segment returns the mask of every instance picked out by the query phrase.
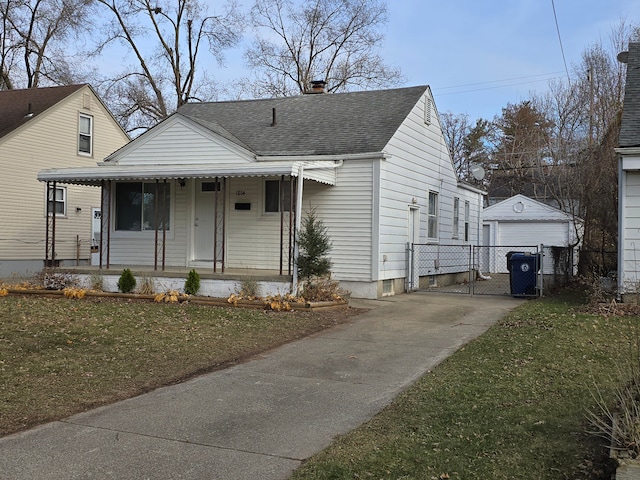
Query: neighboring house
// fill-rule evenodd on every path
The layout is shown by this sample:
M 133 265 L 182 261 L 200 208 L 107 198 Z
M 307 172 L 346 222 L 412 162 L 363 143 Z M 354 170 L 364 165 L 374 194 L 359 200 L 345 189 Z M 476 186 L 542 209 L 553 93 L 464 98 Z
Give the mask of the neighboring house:
M 560 210 L 530 198 L 524 195 L 518 194 L 484 209 L 482 214 L 483 220 L 483 245 L 488 247 L 483 249 L 480 261 L 480 270 L 485 273 L 508 273 L 507 263 L 505 254 L 509 251 L 537 251 L 528 247 L 536 247 L 540 245 L 547 247 L 575 247 L 582 235 L 582 221 Z
M 317 93 L 285 98 L 189 104 L 92 168 L 43 170 L 38 176 L 43 182 L 78 183 L 103 187 L 103 224 L 101 265 L 111 268 L 127 266 L 155 270 L 169 286 L 171 273 L 195 267 L 202 277 L 202 294 L 227 296 L 234 287 L 221 292 L 211 283 L 242 273 L 259 277 L 269 273 L 296 285 L 294 237 L 306 213 L 313 209 L 326 226 L 331 242 L 332 277 L 356 297 L 375 298 L 404 291 L 408 263 L 407 246 L 412 243 L 476 243 L 481 191 L 458 183 L 428 86 L 334 94 Z M 175 275 L 175 288 L 185 283 Z
M 630 43 L 628 52 L 621 53 L 617 58 L 627 63 L 627 73 L 621 125 L 619 140 L 619 147 L 615 151 L 620 155 L 618 185 L 618 291 L 622 298 L 629 294 L 637 294 L 640 290 L 640 107 L 640 43 Z
M 3 207 L 0 211 L 0 278 L 15 276 L 24 277 L 43 270 L 46 244 L 45 220 L 47 213 L 46 186 L 37 180 L 37 172 L 45 168 L 95 165 L 96 159 L 101 159 L 130 140 L 88 84 L 57 87 L 0 91 L 0 164 L 3 172 L 0 178 L 0 203 Z M 100 207 L 100 189 L 69 185 L 57 185 L 51 192 L 49 207 L 56 220 L 57 263 L 65 265 L 89 262 L 91 247 L 92 207 Z

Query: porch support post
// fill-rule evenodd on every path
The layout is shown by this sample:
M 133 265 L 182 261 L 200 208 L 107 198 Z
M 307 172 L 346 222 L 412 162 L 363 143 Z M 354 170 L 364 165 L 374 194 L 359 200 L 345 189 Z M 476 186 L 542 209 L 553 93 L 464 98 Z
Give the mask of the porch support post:
M 296 220 L 294 213 L 295 200 L 295 196 L 294 194 L 297 183 L 296 177 L 290 176 L 290 189 L 289 196 L 290 200 L 289 217 L 288 245 L 288 263 L 287 274 L 291 276 L 292 270 L 292 263 L 293 241 L 293 225 Z
M 294 250 L 294 265 L 292 281 L 292 294 L 296 295 L 298 288 L 298 254 L 299 244 L 300 222 L 302 206 L 304 176 L 304 168 L 302 164 L 300 164 L 298 172 L 297 192 L 296 205 L 295 227 Z
M 222 197 L 222 223 L 221 246 L 221 270 L 223 274 L 225 270 L 225 255 L 226 245 L 225 241 L 226 237 L 226 186 L 227 180 L 225 176 L 221 180 L 221 189 L 220 189 Z
M 102 269 L 103 263 L 103 252 L 104 240 L 105 236 L 104 219 L 106 215 L 105 200 L 105 180 L 101 180 L 101 189 L 100 212 L 100 227 L 99 246 L 98 244 L 99 252 L 99 269 Z
M 213 272 L 216 273 L 217 269 L 217 255 L 218 223 L 218 197 L 221 186 L 218 182 L 218 177 L 214 177 L 214 208 L 213 231 Z
M 159 204 L 158 200 L 159 192 L 159 179 L 156 179 L 156 186 L 154 198 L 154 222 L 155 226 L 154 247 L 154 271 L 157 271 L 158 261 L 158 208 Z M 143 196 L 144 194 L 144 182 L 143 184 Z
M 165 269 L 166 251 L 166 226 L 167 222 L 166 213 L 166 196 L 167 198 L 166 192 L 168 185 L 165 178 L 163 184 L 162 209 L 162 223 L 163 229 L 162 234 L 163 232 L 162 239 L 162 271 L 166 270 Z
M 47 182 L 47 219 L 46 260 L 45 267 L 56 267 L 56 238 L 56 190 L 57 184 L 54 180 L 53 182 Z
M 50 182 L 46 182 L 46 191 L 45 224 L 45 257 L 44 266 L 47 267 L 49 262 L 49 230 L 50 232 L 49 224 L 50 208 L 49 204 L 50 186 Z
M 113 181 L 109 180 L 107 186 L 107 217 L 105 221 L 105 224 L 107 232 L 107 244 L 106 249 L 107 253 L 106 260 L 106 268 L 109 269 L 110 267 L 110 250 L 111 230 L 110 225 L 111 225 L 112 191 L 112 182 Z
M 284 189 L 282 188 L 284 181 L 285 175 L 281 175 L 281 180 L 279 184 L 280 188 L 279 187 L 280 221 L 280 244 L 279 267 L 279 275 L 283 275 L 283 258 L 284 236 L 284 210 L 282 207 L 284 204 Z

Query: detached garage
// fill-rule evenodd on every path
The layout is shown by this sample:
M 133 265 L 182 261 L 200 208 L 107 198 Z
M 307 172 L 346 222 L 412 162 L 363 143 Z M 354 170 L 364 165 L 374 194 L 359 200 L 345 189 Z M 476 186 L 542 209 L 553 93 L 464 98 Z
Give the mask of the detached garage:
M 534 247 L 542 244 L 545 248 L 545 274 L 548 267 L 553 268 L 547 258 L 549 254 L 546 247 L 570 247 L 576 244 L 581 226 L 579 222 L 577 231 L 574 217 L 560 210 L 519 194 L 484 209 L 483 214 L 483 245 L 487 247 L 481 257 L 481 263 L 480 267 L 483 271 L 493 273 L 504 273 L 508 271 L 504 254 L 506 250 L 525 251 L 537 251 L 528 247 Z

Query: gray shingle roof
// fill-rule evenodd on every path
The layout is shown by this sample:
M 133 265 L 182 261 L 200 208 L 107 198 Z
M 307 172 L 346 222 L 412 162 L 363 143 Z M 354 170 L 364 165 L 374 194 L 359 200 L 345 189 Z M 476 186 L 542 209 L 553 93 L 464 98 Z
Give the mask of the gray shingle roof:
M 1 138 L 43 112 L 76 91 L 84 87 L 86 85 L 72 85 L 67 86 L 38 88 L 0 91 L 0 138 Z M 29 105 L 31 109 L 32 116 L 26 116 L 29 111 Z
M 619 140 L 619 147 L 633 147 L 640 146 L 640 43 L 630 43 L 628 52 L 627 71 L 622 119 Z
M 382 150 L 427 89 L 426 85 L 397 89 L 329 94 L 310 94 L 293 97 L 254 100 L 185 104 L 177 112 L 187 117 L 258 155 L 326 155 L 378 152 Z M 271 126 L 275 108 L 276 126 Z

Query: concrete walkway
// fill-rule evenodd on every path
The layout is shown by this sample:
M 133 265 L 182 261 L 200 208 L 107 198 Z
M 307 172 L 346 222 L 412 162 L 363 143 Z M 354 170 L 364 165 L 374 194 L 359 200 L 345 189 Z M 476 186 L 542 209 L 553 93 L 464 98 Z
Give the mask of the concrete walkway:
M 413 293 L 373 301 L 353 300 L 350 305 L 372 309 L 351 322 L 283 346 L 240 365 L 201 376 L 181 384 L 162 388 L 143 395 L 0 439 L 0 478 L 13 480 L 130 479 L 174 479 L 267 480 L 286 479 L 306 459 L 329 445 L 336 436 L 346 433 L 374 416 L 402 391 L 456 350 L 479 335 L 522 301 L 506 297 L 473 297 L 458 295 Z

